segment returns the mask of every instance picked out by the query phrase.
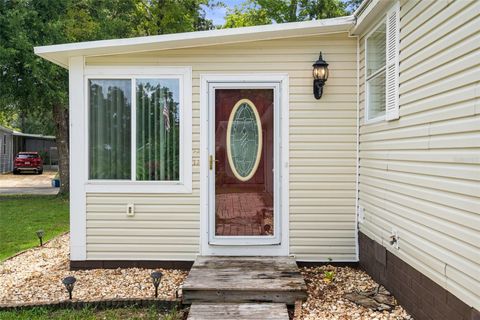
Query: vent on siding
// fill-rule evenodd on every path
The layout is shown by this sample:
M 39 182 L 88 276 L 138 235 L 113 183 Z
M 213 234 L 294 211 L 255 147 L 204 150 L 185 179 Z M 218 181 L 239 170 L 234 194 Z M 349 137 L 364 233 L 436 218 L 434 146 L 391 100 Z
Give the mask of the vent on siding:
M 387 20 L 386 27 L 387 31 L 386 40 L 387 45 L 386 54 L 386 113 L 386 120 L 394 120 L 399 118 L 399 62 L 399 39 L 400 11 L 399 3 L 398 2 L 387 12 Z

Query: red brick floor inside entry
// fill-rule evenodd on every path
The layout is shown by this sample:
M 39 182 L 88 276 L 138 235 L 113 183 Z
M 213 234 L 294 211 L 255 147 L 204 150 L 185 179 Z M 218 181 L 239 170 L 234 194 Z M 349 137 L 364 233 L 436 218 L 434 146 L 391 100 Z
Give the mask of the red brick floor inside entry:
M 265 192 L 243 193 L 234 193 L 216 194 L 216 235 L 223 236 L 250 236 L 273 235 L 273 199 L 271 195 Z

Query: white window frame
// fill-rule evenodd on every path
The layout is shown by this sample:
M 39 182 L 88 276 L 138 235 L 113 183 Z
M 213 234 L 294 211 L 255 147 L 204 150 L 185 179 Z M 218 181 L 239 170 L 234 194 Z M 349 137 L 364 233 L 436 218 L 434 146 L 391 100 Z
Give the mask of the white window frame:
M 383 115 L 373 118 L 369 118 L 370 109 L 370 105 L 369 96 L 370 86 L 369 81 L 374 79 L 377 76 L 383 72 L 386 79 L 386 73 L 387 61 L 385 61 L 385 65 L 367 77 L 368 61 L 368 47 L 367 42 L 370 36 L 373 34 L 384 24 L 386 30 L 386 17 L 383 17 L 380 22 L 376 24 L 374 28 L 365 36 L 364 44 L 365 52 L 365 58 L 364 56 L 365 65 L 364 69 L 365 81 L 364 85 L 365 91 L 365 97 L 364 120 L 365 124 L 377 123 L 378 122 L 385 121 L 386 117 L 386 92 L 384 92 L 385 102 L 385 110 Z M 387 51 L 387 41 L 385 41 L 385 48 Z
M 85 192 L 112 193 L 192 193 L 192 67 L 129 66 L 86 66 L 84 74 L 84 104 L 85 108 L 84 165 Z M 179 116 L 180 122 L 179 155 L 179 181 L 136 181 L 136 100 L 135 96 L 136 79 L 179 79 Z M 89 179 L 89 88 L 88 81 L 93 79 L 130 79 L 132 91 L 131 112 L 131 180 L 125 180 Z

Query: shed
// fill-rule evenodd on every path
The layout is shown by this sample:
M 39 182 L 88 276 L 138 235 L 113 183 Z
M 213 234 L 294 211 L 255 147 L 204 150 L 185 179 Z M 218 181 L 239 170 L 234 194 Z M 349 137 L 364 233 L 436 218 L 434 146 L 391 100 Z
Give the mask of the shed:
M 0 173 L 4 173 L 12 171 L 13 165 L 13 130 L 2 126 L 0 126 Z

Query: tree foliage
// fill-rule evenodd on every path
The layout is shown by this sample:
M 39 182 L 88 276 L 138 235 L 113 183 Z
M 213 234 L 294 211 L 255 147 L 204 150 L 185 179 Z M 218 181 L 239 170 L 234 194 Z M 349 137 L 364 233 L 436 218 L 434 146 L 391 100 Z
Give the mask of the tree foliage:
M 212 22 L 206 19 L 203 5 L 209 5 L 209 0 L 0 0 L 0 120 L 13 122 L 10 126 L 18 127 L 22 130 L 48 134 L 55 132 L 60 155 L 60 174 L 63 186 L 68 186 L 68 102 L 68 75 L 67 71 L 35 55 L 32 49 L 37 46 L 83 41 L 151 35 L 209 29 L 213 27 Z
M 65 9 L 64 3 L 57 1 L 12 1 L 0 1 L 0 110 L 11 113 L 15 111 L 19 114 L 18 126 L 23 130 L 27 130 L 27 118 L 44 119 L 37 122 L 38 126 L 48 128 L 51 123 L 51 108 L 44 107 L 53 103 L 65 104 L 67 99 L 66 86 L 67 77 L 65 71 L 33 54 L 33 46 L 45 43 L 49 44 L 61 41 L 61 16 Z
M 229 10 L 226 17 L 226 21 L 224 27 L 238 27 L 290 22 L 324 19 L 348 15 L 357 7 L 360 0 L 350 0 L 346 1 L 336 0 L 247 0 L 242 6 Z
M 225 23 L 223 27 L 226 28 L 245 27 L 250 26 L 271 24 L 271 19 L 268 14 L 266 9 L 260 7 L 256 5 L 252 6 L 251 4 L 245 4 L 241 7 L 236 7 L 229 10 L 227 15 L 225 18 Z

